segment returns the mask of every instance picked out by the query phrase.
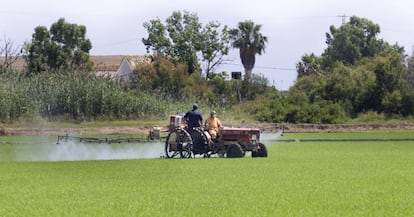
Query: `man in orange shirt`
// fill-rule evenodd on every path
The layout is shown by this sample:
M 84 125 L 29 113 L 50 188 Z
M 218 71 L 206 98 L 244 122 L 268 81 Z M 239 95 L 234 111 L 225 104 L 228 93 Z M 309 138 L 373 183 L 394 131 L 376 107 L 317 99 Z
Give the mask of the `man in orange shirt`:
M 212 139 L 216 139 L 219 133 L 219 131 L 222 126 L 221 122 L 220 121 L 216 116 L 216 112 L 214 111 L 212 111 L 209 118 L 206 120 L 205 124 L 209 133 L 210 134 Z

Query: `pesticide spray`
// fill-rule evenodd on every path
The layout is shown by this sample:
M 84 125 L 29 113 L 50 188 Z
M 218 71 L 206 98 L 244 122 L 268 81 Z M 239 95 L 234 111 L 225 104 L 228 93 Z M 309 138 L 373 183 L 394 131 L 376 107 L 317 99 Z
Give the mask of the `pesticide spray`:
M 129 159 L 139 159 L 158 158 L 163 155 L 164 143 L 160 141 L 156 142 L 130 143 L 113 144 L 103 143 L 99 144 L 93 143 L 85 143 L 73 141 L 66 142 L 63 142 L 59 144 L 39 144 L 25 145 L 20 147 L 15 150 L 15 160 L 20 161 L 71 161 L 94 160 L 106 160 Z
M 31 142 L 26 140 L 19 144 L 15 144 L 11 146 L 13 150 L 14 156 L 10 159 L 0 159 L 0 161 L 5 160 L 28 161 L 72 161 L 95 160 L 141 159 L 159 158 L 164 156 L 165 143 L 161 140 L 151 142 L 147 141 L 143 142 L 107 143 L 95 143 L 81 142 L 78 140 L 69 140 L 62 142 L 58 142 L 59 144 L 50 141 L 38 142 Z M 280 131 L 269 133 L 262 133 L 260 138 L 261 142 L 268 145 L 279 141 L 283 135 L 283 130 L 278 130 Z
M 270 142 L 276 142 L 280 140 L 283 135 L 284 132 L 281 130 L 280 130 L 275 133 L 262 133 L 260 137 L 261 142 L 265 142 L 263 143 Z

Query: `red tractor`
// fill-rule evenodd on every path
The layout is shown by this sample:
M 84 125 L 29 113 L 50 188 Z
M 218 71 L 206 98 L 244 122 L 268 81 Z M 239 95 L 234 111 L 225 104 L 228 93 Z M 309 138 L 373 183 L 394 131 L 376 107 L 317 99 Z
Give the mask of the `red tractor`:
M 177 115 L 170 117 L 170 122 L 169 133 L 166 139 L 165 146 L 165 153 L 167 158 L 189 158 L 197 156 L 209 157 L 213 155 L 217 155 L 220 157 L 237 158 L 245 156 L 246 152 L 251 151 L 251 157 L 267 157 L 268 154 L 266 146 L 262 143 L 260 143 L 260 129 L 254 128 L 230 128 L 226 127 L 221 129 L 217 139 L 211 139 L 210 134 L 202 128 L 195 128 L 191 129 L 182 126 L 181 122 L 182 120 L 182 116 Z

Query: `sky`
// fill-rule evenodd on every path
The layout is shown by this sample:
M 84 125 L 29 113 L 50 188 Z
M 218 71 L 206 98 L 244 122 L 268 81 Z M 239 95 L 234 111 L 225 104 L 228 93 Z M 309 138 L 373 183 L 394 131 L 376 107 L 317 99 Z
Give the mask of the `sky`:
M 30 41 L 35 28 L 39 26 L 49 27 L 60 18 L 65 18 L 66 22 L 87 26 L 87 36 L 92 42 L 91 55 L 143 55 L 147 53 L 141 39 L 149 35 L 143 26 L 144 22 L 154 19 L 159 18 L 163 21 L 175 11 L 187 11 L 197 14 L 201 22 L 205 24 L 210 21 L 217 21 L 231 28 L 237 27 L 237 23 L 242 21 L 251 20 L 256 24 L 262 25 L 262 34 L 268 37 L 268 42 L 264 54 L 256 56 L 256 64 L 253 72 L 265 76 L 278 90 L 286 90 L 295 83 L 297 75 L 295 67 L 303 55 L 313 53 L 320 56 L 326 47 L 326 35 L 331 25 L 340 27 L 344 15 L 346 23 L 351 15 L 366 18 L 380 26 L 381 32 L 378 37 L 392 44 L 397 43 L 405 48 L 406 54 L 411 55 L 414 42 L 414 1 L 410 0 L 282 0 L 143 0 L 15 0 L 2 2 L 0 10 L 0 40 L 9 39 L 17 46 L 21 46 L 25 41 Z M 235 71 L 244 71 L 239 56 L 238 50 L 231 50 L 227 62 L 217 70 L 230 72 Z

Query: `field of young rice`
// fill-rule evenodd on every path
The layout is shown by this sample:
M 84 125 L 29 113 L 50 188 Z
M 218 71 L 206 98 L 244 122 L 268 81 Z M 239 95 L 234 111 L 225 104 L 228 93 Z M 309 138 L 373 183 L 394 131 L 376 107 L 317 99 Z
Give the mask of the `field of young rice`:
M 117 155 L 101 159 L 96 154 L 91 157 L 51 159 L 45 156 L 40 157 L 40 152 L 47 152 L 46 156 L 57 154 L 47 149 L 52 147 L 53 139 L 40 137 L 24 138 L 25 143 L 21 142 L 22 138 L 14 137 L 0 137 L 0 216 L 177 216 L 414 216 L 414 141 L 408 141 L 346 141 L 304 142 L 308 138 L 312 139 L 361 138 L 414 138 L 414 132 L 393 131 L 387 132 L 285 134 L 281 139 L 297 142 L 279 142 L 273 138 L 266 143 L 269 150 L 269 158 L 254 158 L 248 157 L 237 159 L 213 158 L 181 159 L 149 158 Z M 110 156 L 111 152 L 134 152 L 134 147 L 128 145 L 105 147 L 105 151 Z M 88 146 L 81 146 L 81 151 L 75 152 L 71 149 L 80 147 L 76 145 L 67 149 L 73 153 L 101 151 L 96 145 Z M 135 144 L 137 149 L 142 149 L 143 144 Z M 29 158 L 31 152 L 39 157 Z M 161 148 L 163 144 L 151 144 Z M 40 146 L 42 151 L 36 150 L 36 146 Z M 48 147 L 44 141 L 51 142 Z

